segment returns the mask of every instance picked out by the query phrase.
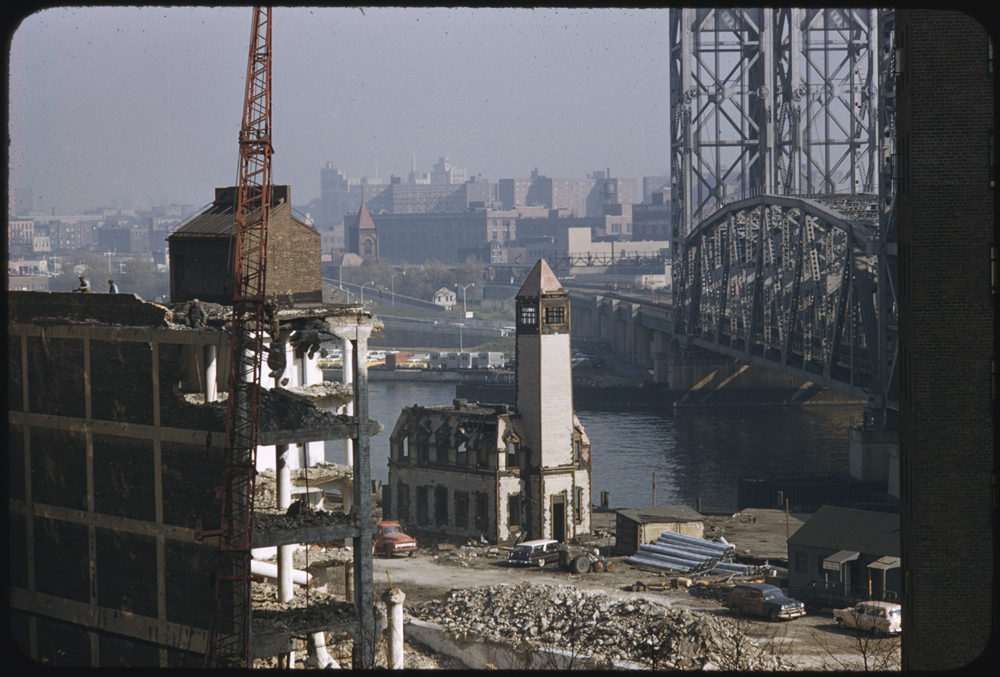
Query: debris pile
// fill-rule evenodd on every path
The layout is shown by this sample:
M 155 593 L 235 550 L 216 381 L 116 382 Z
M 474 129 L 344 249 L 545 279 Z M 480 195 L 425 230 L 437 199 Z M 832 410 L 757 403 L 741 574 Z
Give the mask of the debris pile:
M 580 652 L 581 658 L 589 653 L 598 661 L 620 660 L 637 662 L 665 669 L 732 669 L 775 670 L 788 668 L 780 658 L 763 651 L 730 620 L 688 610 L 664 607 L 641 598 L 616 599 L 602 593 L 579 590 L 571 586 L 540 586 L 524 583 L 516 585 L 506 584 L 452 591 L 446 601 L 432 601 L 406 607 L 412 617 L 445 626 L 451 634 L 473 641 L 484 639 L 530 649 L 545 646 Z
M 762 567 L 734 563 L 736 548 L 720 537 L 719 542 L 684 535 L 669 531 L 663 531 L 655 544 L 641 544 L 638 552 L 625 559 L 626 563 L 685 573 L 703 573 L 713 572 L 726 574 L 753 575 L 761 572 Z
M 271 508 L 259 508 L 255 505 L 254 509 L 253 534 L 261 534 L 289 530 L 295 530 L 312 527 L 334 526 L 352 523 L 352 516 L 343 513 L 343 511 L 331 512 L 315 509 L 302 511 L 295 515 L 288 515 L 285 510 L 279 510 Z
M 293 599 L 286 603 L 277 602 L 277 586 L 268 582 L 253 582 L 252 587 L 252 597 L 253 609 L 252 614 L 253 634 L 257 636 L 282 632 L 304 633 L 316 628 L 330 627 L 354 622 L 354 609 L 353 605 L 330 593 L 324 593 L 314 590 L 307 591 L 295 586 Z

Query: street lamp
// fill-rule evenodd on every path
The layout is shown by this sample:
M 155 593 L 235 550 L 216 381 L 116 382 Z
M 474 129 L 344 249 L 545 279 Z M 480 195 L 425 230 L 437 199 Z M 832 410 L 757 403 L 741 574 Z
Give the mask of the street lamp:
M 360 300 L 362 307 L 364 304 L 363 291 L 366 285 L 368 284 L 372 284 L 374 288 L 375 282 L 373 281 L 370 282 L 367 282 L 362 285 L 360 291 Z
M 391 279 L 392 303 L 393 308 L 395 304 L 394 293 L 394 279 L 397 275 L 401 274 L 406 275 L 406 271 L 404 270 L 392 274 Z
M 465 286 L 456 284 L 455 286 L 457 287 L 461 286 L 463 290 L 463 319 L 467 318 L 466 295 L 466 289 L 471 286 L 475 286 L 474 282 L 469 284 Z

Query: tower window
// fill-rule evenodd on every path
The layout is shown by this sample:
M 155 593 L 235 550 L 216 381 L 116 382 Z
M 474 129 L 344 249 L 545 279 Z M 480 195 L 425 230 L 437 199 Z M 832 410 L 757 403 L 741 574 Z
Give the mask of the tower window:
M 522 306 L 520 313 L 521 324 L 526 325 L 537 325 L 537 312 L 535 306 Z
M 562 324 L 566 322 L 565 315 L 565 306 L 550 306 L 545 308 L 545 318 L 546 324 Z

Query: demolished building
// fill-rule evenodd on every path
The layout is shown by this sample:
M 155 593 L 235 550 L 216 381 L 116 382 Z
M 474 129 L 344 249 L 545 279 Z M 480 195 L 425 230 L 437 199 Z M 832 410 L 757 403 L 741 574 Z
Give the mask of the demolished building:
M 228 373 L 228 308 L 213 308 L 205 328 L 192 329 L 173 321 L 185 308 L 144 301 L 132 294 L 84 294 L 8 291 L 8 387 L 10 626 L 15 641 L 29 658 L 50 665 L 200 667 L 216 609 L 214 583 L 219 560 L 219 544 L 211 535 L 220 528 L 219 492 L 226 434 L 224 374 Z M 368 337 L 381 325 L 360 307 L 300 303 L 294 308 L 275 307 L 268 330 L 272 374 L 264 385 L 258 468 L 275 467 L 287 504 L 290 469 L 314 464 L 325 440 L 349 440 L 353 450 L 349 483 L 341 471 L 323 479 L 338 482 L 348 511 L 302 522 L 261 519 L 254 529 L 253 548 L 287 548 L 298 544 L 372 538 L 369 438 L 382 427 L 368 418 L 366 356 Z M 373 635 L 371 549 L 360 548 L 353 562 L 353 603 L 316 615 L 303 614 L 291 603 L 253 621 L 252 652 L 256 658 L 294 651 L 297 637 L 338 629 Z M 325 384 L 315 363 L 318 342 L 327 338 L 341 341 L 356 365 L 349 387 Z
M 493 543 L 506 544 L 528 539 L 549 538 L 563 542 L 591 532 L 591 448 L 589 439 L 573 410 L 569 298 L 547 263 L 540 259 L 516 296 L 516 406 L 470 404 L 457 398 L 453 407 L 405 407 L 390 437 L 389 479 L 382 507 L 387 516 L 413 526 L 455 536 L 483 537 Z

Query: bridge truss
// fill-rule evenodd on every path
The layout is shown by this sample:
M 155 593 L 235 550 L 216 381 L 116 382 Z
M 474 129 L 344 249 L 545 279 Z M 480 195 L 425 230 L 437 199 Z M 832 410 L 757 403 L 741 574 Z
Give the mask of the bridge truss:
M 882 427 L 897 407 L 895 292 L 894 107 L 893 14 L 889 9 L 700 8 L 670 10 L 670 47 L 672 212 L 676 333 L 717 350 L 741 350 L 784 371 L 798 371 L 831 381 L 827 384 L 868 399 L 867 419 Z

